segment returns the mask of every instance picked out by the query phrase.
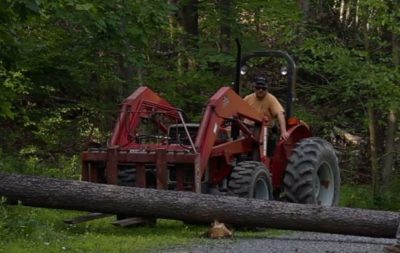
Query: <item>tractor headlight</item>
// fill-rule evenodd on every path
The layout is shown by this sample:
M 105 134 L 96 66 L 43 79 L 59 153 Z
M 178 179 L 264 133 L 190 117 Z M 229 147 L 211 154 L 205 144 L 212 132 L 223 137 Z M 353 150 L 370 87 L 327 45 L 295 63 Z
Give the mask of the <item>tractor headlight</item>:
M 281 67 L 281 68 L 280 72 L 281 70 L 281 75 L 286 76 L 288 72 L 288 70 L 286 66 Z
M 247 72 L 249 68 L 247 65 L 243 65 L 240 70 L 240 74 L 243 75 L 245 75 Z

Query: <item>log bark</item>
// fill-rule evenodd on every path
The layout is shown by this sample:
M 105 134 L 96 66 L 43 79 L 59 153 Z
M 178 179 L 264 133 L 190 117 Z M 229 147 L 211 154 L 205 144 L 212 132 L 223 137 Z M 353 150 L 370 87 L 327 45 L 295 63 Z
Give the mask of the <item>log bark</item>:
M 14 174 L 0 173 L 0 195 L 19 199 L 24 205 L 40 207 L 88 211 L 131 216 L 164 218 L 197 222 L 210 222 L 216 220 L 237 226 L 256 227 L 265 227 L 283 229 L 311 231 L 377 237 L 395 238 L 400 216 L 398 212 L 381 211 L 349 208 L 317 206 L 242 198 L 228 196 L 201 194 L 194 193 L 118 186 L 76 181 L 47 178 Z

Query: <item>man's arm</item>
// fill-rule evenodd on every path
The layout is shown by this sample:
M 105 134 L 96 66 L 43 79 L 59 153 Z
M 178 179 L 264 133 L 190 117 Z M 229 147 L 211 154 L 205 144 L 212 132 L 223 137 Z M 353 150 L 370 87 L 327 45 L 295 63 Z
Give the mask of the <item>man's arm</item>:
M 283 112 L 279 112 L 278 111 L 277 116 L 279 122 L 281 135 L 280 136 L 281 139 L 286 140 L 288 139 L 289 135 L 286 129 L 286 122 L 285 117 Z
M 276 97 L 271 94 L 268 93 L 268 97 L 270 102 L 270 109 L 273 115 L 277 118 L 279 122 L 281 135 L 280 134 L 280 139 L 287 140 L 289 136 L 289 135 L 286 129 L 286 122 L 284 112 L 284 110 L 282 106 Z

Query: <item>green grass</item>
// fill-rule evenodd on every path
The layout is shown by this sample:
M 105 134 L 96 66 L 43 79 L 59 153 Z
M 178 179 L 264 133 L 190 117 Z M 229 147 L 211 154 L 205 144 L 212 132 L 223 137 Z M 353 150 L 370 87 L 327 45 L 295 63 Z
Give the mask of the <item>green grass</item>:
M 67 225 L 63 223 L 63 219 L 81 215 L 84 213 L 70 211 L 43 209 L 45 208 L 34 208 L 18 206 L 3 207 L 2 214 L 5 214 L 2 219 L 0 236 L 3 238 L 0 242 L 0 252 L 48 252 L 146 252 L 150 250 L 169 245 L 178 245 L 190 243 L 193 238 L 198 238 L 202 231 L 202 227 L 190 226 L 185 226 L 181 222 L 166 220 L 160 220 L 155 227 L 122 228 L 111 225 L 114 218 L 107 218 L 76 225 Z
M 179 221 L 167 220 L 159 219 L 156 226 L 152 227 L 136 227 L 126 228 L 116 227 L 111 224 L 115 217 L 105 218 L 76 225 L 67 225 L 63 223 L 63 219 L 74 217 L 85 213 L 80 212 L 27 207 L 18 205 L 19 206 L 1 206 L 0 215 L 0 252 L 14 253 L 25 252 L 104 252 L 110 253 L 137 252 L 153 252 L 163 248 L 177 247 L 194 243 L 200 244 L 209 239 L 202 237 L 202 234 L 207 231 L 208 226 L 187 225 Z M 267 236 L 276 236 L 287 232 L 277 231 L 279 230 L 265 230 L 260 232 L 254 231 L 235 231 L 235 238 L 261 238 Z

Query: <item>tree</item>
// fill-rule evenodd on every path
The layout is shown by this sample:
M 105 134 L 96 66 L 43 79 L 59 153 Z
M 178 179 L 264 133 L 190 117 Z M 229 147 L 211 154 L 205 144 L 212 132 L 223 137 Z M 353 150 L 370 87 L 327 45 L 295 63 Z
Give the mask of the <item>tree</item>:
M 385 151 L 384 155 L 383 164 L 382 176 L 383 184 L 386 188 L 390 184 L 392 177 L 392 169 L 394 166 L 395 142 L 397 123 L 397 118 L 398 108 L 390 106 L 387 121 L 387 127 Z M 389 18 L 388 29 L 390 34 L 391 39 L 392 57 L 392 61 L 394 68 L 398 69 L 400 64 L 400 51 L 399 40 L 398 35 L 400 31 L 398 30 L 396 25 L 399 20 L 398 16 L 400 4 L 394 1 L 388 1 L 388 6 L 390 10 L 388 20 Z M 399 85 L 398 80 L 396 85 Z

